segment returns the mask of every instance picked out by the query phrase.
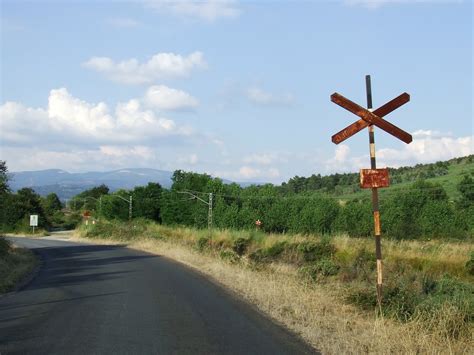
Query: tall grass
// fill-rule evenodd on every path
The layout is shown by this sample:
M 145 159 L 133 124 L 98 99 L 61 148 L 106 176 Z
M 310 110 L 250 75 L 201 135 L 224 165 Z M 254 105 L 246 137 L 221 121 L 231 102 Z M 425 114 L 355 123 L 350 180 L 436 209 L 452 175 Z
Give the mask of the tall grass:
M 372 240 L 338 236 L 330 238 L 311 235 L 269 235 L 256 231 L 216 230 L 212 232 L 182 227 L 169 227 L 138 220 L 131 224 L 106 222 L 93 226 L 82 226 L 79 232 L 82 236 L 122 241 L 138 247 L 163 253 L 206 272 L 300 334 L 316 347 L 329 353 L 346 352 L 445 352 L 449 346 L 452 352 L 473 352 L 474 276 L 471 272 L 471 254 L 474 249 L 471 243 L 430 241 L 384 241 L 384 300 L 382 313 L 376 312 L 375 281 L 375 266 Z
M 0 294 L 10 291 L 29 273 L 33 270 L 37 263 L 37 259 L 30 250 L 13 247 L 3 236 L 0 236 Z

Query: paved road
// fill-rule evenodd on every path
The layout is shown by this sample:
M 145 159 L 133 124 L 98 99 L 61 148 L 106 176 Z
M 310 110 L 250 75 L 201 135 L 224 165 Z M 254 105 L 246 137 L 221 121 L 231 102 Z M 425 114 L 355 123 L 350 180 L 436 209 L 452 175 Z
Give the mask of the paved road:
M 17 244 L 34 249 L 42 258 L 43 264 L 38 274 L 28 286 L 19 292 L 0 297 L 0 354 L 174 354 L 300 354 L 311 353 L 311 349 L 295 336 L 278 326 L 201 275 L 178 263 L 166 258 L 132 250 L 119 246 L 77 244 L 68 241 L 18 238 L 12 238 Z

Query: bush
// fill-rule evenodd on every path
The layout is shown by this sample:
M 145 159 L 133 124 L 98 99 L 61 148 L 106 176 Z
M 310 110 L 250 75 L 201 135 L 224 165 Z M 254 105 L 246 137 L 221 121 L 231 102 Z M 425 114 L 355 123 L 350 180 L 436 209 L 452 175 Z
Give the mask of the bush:
M 2 236 L 0 236 L 0 257 L 7 255 L 10 252 L 11 248 L 11 243 L 6 239 Z
M 202 252 L 203 251 L 207 248 L 209 247 L 210 238 L 208 237 L 201 237 L 197 240 L 196 247 L 197 249 Z
M 275 259 L 286 250 L 287 243 L 285 241 L 281 242 L 278 242 L 274 244 L 268 248 L 264 249 L 258 249 L 249 255 L 250 260 L 254 261 L 255 262 L 268 262 Z
M 237 253 L 232 250 L 228 249 L 223 249 L 225 250 L 220 251 L 219 256 L 221 259 L 227 261 L 231 263 L 235 263 L 239 261 L 240 257 Z
M 251 241 L 249 238 L 247 238 L 239 237 L 233 241 L 232 249 L 238 256 L 242 256 L 246 252 Z
M 474 321 L 474 287 L 472 284 L 464 283 L 448 276 L 445 276 L 439 280 L 434 282 L 434 286 L 426 297 L 420 303 L 416 310 L 416 314 L 419 319 L 423 320 L 427 327 L 432 330 L 441 331 L 443 335 L 452 338 L 456 338 L 469 333 L 470 324 Z
M 356 253 L 352 260 L 346 266 L 343 274 L 343 278 L 345 281 L 358 280 L 369 282 L 373 281 L 374 277 L 373 276 L 375 268 L 375 263 L 376 257 L 374 252 L 369 251 L 365 248 L 360 248 Z
M 429 330 L 438 332 L 442 336 L 452 339 L 469 334 L 471 325 L 474 320 L 474 286 L 447 276 L 437 280 L 423 274 L 420 287 L 418 287 L 419 278 L 405 277 L 387 285 L 384 285 L 382 306 L 384 315 L 404 321 L 421 321 L 422 326 Z M 372 310 L 378 305 L 375 288 L 367 286 L 350 290 L 348 295 L 347 300 L 365 310 Z
M 325 277 L 331 276 L 337 274 L 340 268 L 337 264 L 335 264 L 333 260 L 326 258 L 317 261 L 316 263 L 301 268 L 300 271 L 304 276 L 309 278 L 314 281 L 318 281 Z
M 330 243 L 329 239 L 325 238 L 319 243 L 315 242 L 305 242 L 298 245 L 297 251 L 303 255 L 304 261 L 310 262 L 323 259 L 330 258 L 335 254 L 336 248 Z
M 470 259 L 466 262 L 466 266 L 467 270 L 470 275 L 474 275 L 474 252 L 473 250 L 470 254 Z
M 373 215 L 370 201 L 366 200 L 359 201 L 355 200 L 347 203 L 342 209 L 337 221 L 338 229 L 344 232 L 347 232 L 350 237 L 363 237 L 372 235 L 373 231 Z

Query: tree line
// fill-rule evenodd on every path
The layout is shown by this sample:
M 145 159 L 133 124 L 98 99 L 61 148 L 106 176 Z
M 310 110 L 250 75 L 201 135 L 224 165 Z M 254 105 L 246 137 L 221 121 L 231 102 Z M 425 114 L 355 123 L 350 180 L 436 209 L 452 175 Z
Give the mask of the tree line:
M 213 227 L 217 228 L 254 229 L 256 220 L 262 221 L 261 229 L 266 232 L 279 233 L 328 234 L 345 233 L 357 237 L 373 235 L 371 202 L 369 198 L 360 198 L 344 201 L 338 199 L 337 194 L 329 195 L 312 191 L 288 189 L 286 185 L 276 186 L 269 184 L 257 186 L 242 187 L 236 183 L 226 184 L 220 179 L 208 175 L 178 170 L 173 173 L 171 189 L 165 189 L 156 182 L 129 190 L 121 190 L 111 193 L 108 187 L 103 185 L 84 191 L 68 202 L 68 208 L 62 211 L 59 200 L 53 193 L 42 199 L 30 189 L 21 189 L 14 195 L 4 188 L 1 193 L 7 196 L 3 201 L 0 227 L 5 230 L 10 226 L 26 225 L 28 214 L 33 213 L 40 215 L 40 224 L 47 228 L 56 223 L 65 223 L 65 210 L 71 220 L 78 221 L 83 211 L 91 211 L 95 219 L 105 218 L 123 220 L 144 218 L 168 225 L 182 225 L 203 228 L 208 227 L 209 196 L 212 192 Z M 382 196 L 380 203 L 383 234 L 396 239 L 435 238 L 472 238 L 474 230 L 474 187 L 473 172 L 466 172 L 457 186 L 460 197 L 455 201 L 450 200 L 444 188 L 440 185 L 419 179 L 403 190 L 395 190 Z M 339 174 L 349 180 L 350 174 Z M 441 169 L 444 164 L 433 164 Z

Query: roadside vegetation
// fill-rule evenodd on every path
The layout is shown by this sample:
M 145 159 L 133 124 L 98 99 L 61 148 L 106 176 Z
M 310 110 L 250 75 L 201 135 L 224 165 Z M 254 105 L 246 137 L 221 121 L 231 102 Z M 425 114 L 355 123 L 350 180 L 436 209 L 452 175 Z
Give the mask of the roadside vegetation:
M 348 352 L 445 352 L 448 346 L 453 353 L 471 353 L 474 349 L 473 337 L 474 323 L 474 246 L 468 241 L 407 241 L 385 240 L 383 244 L 385 255 L 384 265 L 385 273 L 383 307 L 377 310 L 375 291 L 375 258 L 371 239 L 337 235 L 333 236 L 268 234 L 258 231 L 215 230 L 210 235 L 208 231 L 184 227 L 169 227 L 138 219 L 131 223 L 104 220 L 94 225 L 81 225 L 78 236 L 111 243 L 121 242 L 133 247 L 154 252 L 174 258 L 210 275 L 235 291 L 273 317 L 299 333 L 314 346 L 327 353 Z
M 13 290 L 25 277 L 27 275 L 32 272 L 32 271 L 37 264 L 37 259 L 33 253 L 29 250 L 20 248 L 16 248 L 11 245 L 11 243 L 2 236 L 0 236 L 0 294 Z
M 393 187 L 381 191 L 380 198 L 383 242 L 384 270 L 383 305 L 378 309 L 376 302 L 372 212 L 369 192 L 360 190 L 357 185 L 358 174 L 335 174 L 325 177 L 314 175 L 308 178 L 296 177 L 279 186 L 267 185 L 243 187 L 236 184 L 226 184 L 205 174 L 175 171 L 171 189 L 165 189 L 155 182 L 129 190 L 110 191 L 103 185 L 83 192 L 70 201 L 55 224 L 72 219 L 75 225 L 84 213 L 90 217 L 79 226 L 79 236 L 109 243 L 123 242 L 131 246 L 169 256 L 210 275 L 301 335 L 317 348 L 327 353 L 350 352 L 404 353 L 435 352 L 474 353 L 474 164 L 473 155 L 448 161 L 391 170 Z M 7 192 L 11 201 L 20 200 L 18 207 L 29 201 L 29 207 L 17 213 L 17 222 L 6 222 L 4 212 L 2 228 L 25 225 L 28 213 L 35 207 L 45 228 L 52 225 L 58 206 L 54 198 L 31 197 L 34 192 L 23 189 L 14 194 Z M 208 202 L 212 192 L 213 229 L 208 231 Z M 2 205 L 2 211 L 12 207 L 16 204 Z M 256 230 L 255 221 L 260 220 L 263 224 Z
M 8 185 L 9 175 L 7 166 L 5 161 L 0 161 L 0 233 L 11 233 L 32 234 L 32 229 L 29 224 L 30 220 L 30 215 L 38 215 L 38 226 L 35 230 L 35 235 L 44 235 L 50 230 L 55 228 L 68 229 L 74 229 L 77 224 L 81 221 L 81 215 L 77 212 L 65 211 L 64 206 L 55 193 L 42 197 L 30 188 L 23 188 L 14 193 L 11 192 Z

